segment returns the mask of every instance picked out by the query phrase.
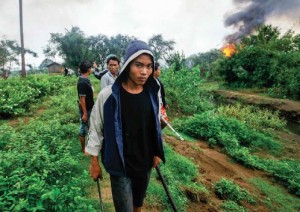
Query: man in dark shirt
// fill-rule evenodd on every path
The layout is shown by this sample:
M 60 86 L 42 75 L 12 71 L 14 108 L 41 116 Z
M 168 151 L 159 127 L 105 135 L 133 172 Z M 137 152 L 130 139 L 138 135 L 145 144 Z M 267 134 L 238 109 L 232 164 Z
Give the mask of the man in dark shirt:
M 165 161 L 162 141 L 161 128 L 159 118 L 159 112 L 158 93 L 159 87 L 153 77 L 153 55 L 148 45 L 144 41 L 135 40 L 129 44 L 125 56 L 124 64 L 120 71 L 120 74 L 113 85 L 108 86 L 101 90 L 99 94 L 91 115 L 91 122 L 88 140 L 88 143 L 85 149 L 86 153 L 92 155 L 91 161 L 90 172 L 91 177 L 95 180 L 102 177 L 102 172 L 98 160 L 98 155 L 101 150 L 102 161 L 106 170 L 110 175 L 111 185 L 114 204 L 116 211 L 135 212 L 141 211 L 150 177 L 151 168 L 157 166 L 161 160 Z
M 90 114 L 94 104 L 93 95 L 93 89 L 90 81 L 88 78 L 91 73 L 92 69 L 91 68 L 91 63 L 87 61 L 83 61 L 80 65 L 80 70 L 81 74 L 78 80 L 77 87 L 78 96 L 79 100 L 80 124 L 80 128 L 79 135 L 82 151 L 84 152 L 85 144 L 85 137 L 87 134 L 89 124 L 89 120 Z

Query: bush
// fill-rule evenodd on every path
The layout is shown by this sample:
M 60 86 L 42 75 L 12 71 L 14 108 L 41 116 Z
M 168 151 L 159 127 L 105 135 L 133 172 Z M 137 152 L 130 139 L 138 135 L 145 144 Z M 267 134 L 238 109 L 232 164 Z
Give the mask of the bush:
M 244 123 L 249 127 L 259 129 L 270 129 L 283 130 L 286 125 L 286 121 L 280 118 L 279 116 L 279 112 L 278 111 L 274 113 L 269 110 L 265 109 L 259 109 L 258 107 L 252 106 L 244 106 L 238 103 L 239 104 L 231 105 L 227 105 L 218 107 L 216 111 L 216 114 L 220 116 L 224 116 L 238 119 L 239 120 L 243 123 Z
M 236 202 L 230 200 L 229 201 L 225 201 L 221 204 L 221 208 L 225 211 L 223 212 L 245 212 L 247 211 L 244 207 L 237 204 Z
M 42 75 L 40 76 L 34 76 L 28 77 L 24 79 L 16 78 L 11 78 L 4 81 L 0 81 L 0 96 L 1 94 L 0 103 L 0 116 L 7 118 L 13 115 L 23 114 L 29 110 L 31 104 L 40 100 L 40 98 L 45 97 L 54 93 L 58 91 L 68 85 L 75 84 L 75 78 L 69 78 L 67 79 L 60 76 L 52 76 Z
M 182 70 L 175 72 L 171 70 L 166 70 L 162 72 L 161 79 L 164 85 L 166 92 L 166 100 L 172 107 L 172 111 L 183 114 L 193 114 L 198 112 L 202 112 L 213 108 L 213 104 L 209 101 L 210 95 L 208 92 L 203 89 L 199 89 L 202 85 L 203 81 L 201 81 L 199 75 L 198 71 L 193 70 L 189 71 L 189 70 L 182 69 Z
M 222 179 L 215 183 L 213 186 L 214 189 L 219 198 L 226 200 L 230 200 L 236 202 L 240 204 L 242 201 L 246 201 L 251 204 L 255 204 L 257 202 L 256 201 L 249 193 L 246 189 L 241 188 L 232 181 L 224 178 L 222 178 Z
M 206 140 L 213 139 L 219 143 L 222 146 L 228 149 L 236 148 L 240 146 L 248 147 L 251 150 L 256 150 L 257 148 L 261 148 L 270 152 L 276 154 L 281 150 L 281 146 L 276 142 L 269 136 L 252 129 L 250 129 L 244 124 L 236 119 L 222 116 L 219 116 L 211 111 L 203 113 L 194 115 L 194 116 L 181 121 L 177 120 L 173 122 L 175 127 L 176 127 L 181 131 L 194 137 Z

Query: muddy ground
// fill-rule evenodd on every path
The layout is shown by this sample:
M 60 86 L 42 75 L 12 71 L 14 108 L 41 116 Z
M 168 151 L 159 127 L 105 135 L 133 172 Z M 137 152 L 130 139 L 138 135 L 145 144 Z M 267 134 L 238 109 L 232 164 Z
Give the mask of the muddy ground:
M 258 198 L 256 199 L 264 199 L 264 194 L 263 194 L 249 183 L 246 180 L 255 177 L 264 178 L 268 177 L 266 173 L 257 170 L 249 169 L 243 166 L 232 161 L 229 157 L 222 153 L 220 149 L 218 148 L 211 149 L 206 142 L 199 140 L 195 142 L 181 141 L 173 137 L 169 136 L 164 137 L 166 143 L 168 143 L 175 151 L 184 156 L 192 160 L 199 168 L 199 176 L 198 181 L 205 185 L 210 193 L 207 198 L 207 202 L 193 202 L 188 205 L 187 211 L 193 212 L 200 211 L 220 211 L 219 207 L 222 201 L 214 194 L 212 186 L 215 182 L 219 181 L 222 177 L 227 178 L 233 180 L 242 187 L 248 190 L 251 194 L 255 194 Z M 257 202 L 259 203 L 255 205 L 246 204 L 245 207 L 252 211 L 269 211 L 268 207 L 261 202 Z

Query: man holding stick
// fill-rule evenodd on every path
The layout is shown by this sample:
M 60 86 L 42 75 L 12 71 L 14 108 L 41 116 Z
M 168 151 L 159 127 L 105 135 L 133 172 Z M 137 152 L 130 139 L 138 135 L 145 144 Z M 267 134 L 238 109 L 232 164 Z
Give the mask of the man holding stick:
M 103 89 L 99 94 L 91 115 L 91 122 L 88 143 L 85 150 L 87 154 L 92 155 L 91 161 L 90 172 L 91 177 L 95 180 L 102 177 L 102 172 L 98 160 L 98 155 L 100 151 L 103 164 L 106 170 L 110 175 L 113 199 L 116 211 L 141 211 L 149 181 L 152 167 L 156 167 L 161 160 L 165 161 L 162 141 L 161 128 L 159 118 L 159 106 L 157 94 L 159 87 L 153 77 L 153 69 L 154 61 L 152 53 L 148 45 L 142 41 L 136 40 L 130 43 L 126 51 L 124 64 L 117 79 L 114 84 Z

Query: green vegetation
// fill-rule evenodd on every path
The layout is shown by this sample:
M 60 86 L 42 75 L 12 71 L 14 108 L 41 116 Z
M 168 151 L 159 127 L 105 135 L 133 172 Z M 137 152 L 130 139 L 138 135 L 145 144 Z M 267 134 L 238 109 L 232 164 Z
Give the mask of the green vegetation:
M 165 144 L 165 152 L 167 161 L 165 165 L 161 165 L 161 171 L 165 179 L 175 203 L 179 211 L 184 211 L 189 200 L 185 197 L 184 189 L 189 189 L 196 193 L 202 193 L 207 196 L 208 192 L 205 187 L 201 184 L 195 181 L 198 174 L 198 170 L 196 166 L 188 159 L 180 155 L 175 152 L 169 147 Z M 168 207 L 171 209 L 168 198 L 162 186 L 161 182 L 158 181 L 158 177 L 157 173 L 153 169 L 151 179 L 149 187 L 147 193 L 146 201 L 151 207 L 155 207 L 164 208 Z
M 253 178 L 249 180 L 249 182 L 256 186 L 259 190 L 265 194 L 266 196 L 262 201 L 269 207 L 271 211 L 277 211 L 275 212 L 286 211 L 299 211 L 300 209 L 300 200 L 299 198 L 288 195 L 286 191 L 283 189 L 273 185 L 261 179 L 257 178 Z
M 219 72 L 224 78 L 228 86 L 233 87 L 251 87 L 268 88 L 268 93 L 272 96 L 288 98 L 300 99 L 300 73 L 299 69 L 300 55 L 299 51 L 300 47 L 300 34 L 296 34 L 290 30 L 281 36 L 278 28 L 269 25 L 260 27 L 257 33 L 243 38 L 241 43 L 237 47 L 236 53 L 231 56 L 220 61 Z
M 249 127 L 257 129 L 270 129 L 283 130 L 286 125 L 286 121 L 279 117 L 279 113 L 278 111 L 274 113 L 267 109 L 261 109 L 257 107 L 253 106 L 242 106 L 239 102 L 238 104 L 232 105 L 225 105 L 218 107 L 216 111 L 218 116 L 223 116 L 235 118 L 246 124 Z
M 184 69 L 176 72 L 172 69 L 167 70 L 163 72 L 161 79 L 164 82 L 167 95 L 166 100 L 172 107 L 172 112 L 178 115 L 186 115 L 184 114 L 190 115 L 198 112 L 202 112 L 207 110 L 213 108 L 213 104 L 209 100 L 210 94 L 203 90 L 198 88 L 203 85 L 203 81 L 199 80 L 198 76 L 198 72 L 197 68 L 192 70 L 188 70 Z
M 227 200 L 223 202 L 220 207 L 222 208 L 224 212 L 246 212 L 247 210 L 242 206 L 231 200 Z
M 243 202 L 241 201 L 246 201 L 251 204 L 255 204 L 256 202 L 256 200 L 251 196 L 247 190 L 242 188 L 235 184 L 232 180 L 228 180 L 224 178 L 223 178 L 217 182 L 213 185 L 213 187 L 215 190 L 215 192 L 221 199 L 226 200 L 230 200 L 240 204 Z
M 72 79 L 67 83 L 58 85 L 64 87 L 59 96 L 55 96 L 48 110 L 44 112 L 42 116 L 25 124 L 20 123 L 17 128 L 14 129 L 5 124 L 0 126 L 0 139 L 1 143 L 0 156 L 0 211 L 35 211 L 39 210 L 54 211 L 59 211 L 63 210 L 72 211 L 78 210 L 89 211 L 96 211 L 95 202 L 87 198 L 86 187 L 90 184 L 88 173 L 79 165 L 84 156 L 79 151 L 77 134 L 78 128 L 78 123 L 76 100 L 76 90 L 74 86 L 67 87 L 68 83 L 73 84 Z M 26 80 L 21 81 L 25 84 L 29 84 Z M 52 83 L 56 82 L 54 77 Z
M 87 188 L 92 184 L 86 170 L 88 166 L 83 169 L 82 164 L 87 164 L 85 159 L 80 150 L 78 142 L 78 110 L 76 102 L 77 97 L 75 85 L 75 78 L 66 78 L 59 76 L 34 76 L 22 80 L 18 78 L 4 82 L 12 88 L 23 85 L 29 85 L 35 90 L 42 91 L 42 95 L 30 104 L 31 110 L 33 102 L 38 102 L 45 96 L 49 97 L 47 108 L 42 115 L 25 124 L 19 123 L 17 127 L 13 128 L 4 123 L 0 127 L 0 182 L 1 186 L 0 193 L 0 210 L 24 210 L 28 211 L 41 210 L 53 211 L 66 210 L 72 210 L 92 211 L 97 210 L 97 202 L 88 198 Z M 198 168 L 189 160 L 175 153 L 171 148 L 165 145 L 167 162 L 161 169 L 178 208 L 182 209 L 186 208 L 188 200 L 184 193 L 186 189 L 196 193 L 207 195 L 208 191 L 203 185 L 197 182 Z M 161 208 L 170 207 L 168 199 L 155 171 L 153 171 L 146 202 L 150 206 Z M 99 91 L 96 79 L 92 78 L 94 86 Z M 42 84 L 49 90 L 43 89 Z M 24 110 L 22 114 L 29 113 Z
M 283 143 L 279 143 L 273 135 L 274 130 L 281 131 L 285 129 L 286 122 L 280 118 L 278 113 L 273 113 L 268 110 L 240 104 L 217 107 L 212 100 L 211 90 L 218 88 L 219 84 L 212 82 L 204 82 L 204 78 L 218 78 L 217 70 L 232 87 L 244 87 L 267 88 L 270 95 L 299 99 L 300 78 L 299 71 L 299 36 L 289 32 L 280 37 L 276 28 L 267 26 L 260 29 L 258 34 L 244 39 L 231 58 L 221 57 L 217 51 L 195 56 L 194 61 L 204 61 L 202 67 L 197 64 L 191 69 L 182 68 L 183 55 L 174 57 L 175 64 L 169 69 L 162 72 L 161 79 L 165 85 L 167 101 L 171 108 L 167 113 L 175 118 L 172 124 L 189 141 L 195 142 L 195 139 L 202 139 L 208 142 L 211 147 L 220 146 L 222 150 L 237 162 L 250 168 L 262 170 L 294 194 L 300 197 L 300 165 L 299 161 L 282 157 Z M 98 203 L 89 198 L 87 188 L 91 186 L 91 181 L 86 170 L 89 163 L 80 151 L 78 139 L 78 113 L 76 87 L 76 78 L 43 75 L 27 77 L 26 79 L 14 78 L 0 81 L 0 116 L 5 117 L 33 114 L 36 108 L 35 104 L 40 103 L 47 98 L 47 108 L 42 115 L 32 120 L 19 120 L 20 124 L 9 125 L 7 120 L 1 120 L 0 125 L 0 211 L 98 211 Z M 184 211 L 189 201 L 185 192 L 199 193 L 207 197 L 210 193 L 198 180 L 198 167 L 190 160 L 174 152 L 166 143 L 165 146 L 167 163 L 160 166 L 179 211 Z M 246 211 L 247 203 L 254 204 L 257 200 L 249 192 L 235 184 L 233 181 L 223 178 L 212 186 L 216 193 L 223 201 L 219 208 L 225 211 Z M 259 179 L 251 179 L 250 182 L 262 191 L 267 197 L 263 201 L 273 211 L 299 211 L 300 205 L 297 197 L 293 197 L 283 190 Z M 170 210 L 169 201 L 155 171 L 153 170 L 145 204 L 151 208 Z M 61 45 L 61 42 L 75 37 L 80 40 L 84 36 L 79 29 L 73 28 L 72 34 L 56 35 L 54 45 Z M 65 56 L 70 64 L 77 64 L 76 59 L 71 53 Z M 89 41 L 94 51 L 100 48 L 93 37 Z M 159 36 L 153 36 L 153 47 L 164 40 Z M 99 92 L 99 81 L 91 76 L 95 90 Z M 164 135 L 174 135 L 170 130 L 164 129 Z M 62 53 L 63 49 L 53 52 L 49 48 L 49 53 Z M 163 57 L 164 52 L 155 52 Z M 109 202 L 105 207 L 112 207 Z M 127 42 L 125 36 L 122 44 Z
M 272 154 L 276 155 L 280 154 L 282 147 L 268 135 L 249 128 L 244 124 L 236 119 L 219 116 L 212 112 L 209 111 L 204 113 L 195 115 L 184 120 L 175 120 L 175 126 L 181 131 L 194 137 L 208 141 L 212 145 L 221 145 L 227 153 L 238 162 L 250 167 L 264 170 L 272 174 L 275 178 L 289 189 L 293 193 L 300 195 L 300 178 L 298 174 L 300 170 L 299 161 L 293 160 L 278 160 L 258 157 L 254 153 L 261 149 Z
M 26 78 L 26 80 L 21 80 L 18 78 L 11 78 L 7 80 L 0 80 L 0 93 L 1 97 L 0 100 L 0 116 L 5 117 L 9 117 L 13 115 L 24 114 L 29 111 L 29 108 L 31 104 L 36 102 L 49 95 L 53 94 L 58 91 L 65 86 L 69 85 L 74 84 L 74 81 L 64 78 L 60 76 L 50 76 L 44 75 L 42 76 L 31 76 Z
M 179 130 L 194 137 L 206 140 L 213 139 L 222 146 L 228 151 L 242 147 L 246 147 L 248 149 L 252 151 L 258 150 L 258 147 L 277 155 L 281 148 L 281 146 L 269 136 L 255 130 L 249 128 L 244 124 L 236 119 L 222 116 L 218 116 L 217 114 L 212 111 L 208 111 L 201 114 L 197 114 L 192 117 L 188 118 L 184 120 L 175 120 L 174 124 L 178 127 Z

